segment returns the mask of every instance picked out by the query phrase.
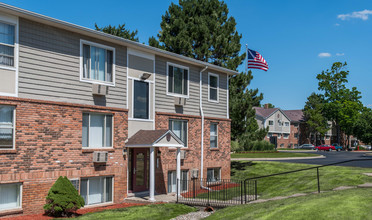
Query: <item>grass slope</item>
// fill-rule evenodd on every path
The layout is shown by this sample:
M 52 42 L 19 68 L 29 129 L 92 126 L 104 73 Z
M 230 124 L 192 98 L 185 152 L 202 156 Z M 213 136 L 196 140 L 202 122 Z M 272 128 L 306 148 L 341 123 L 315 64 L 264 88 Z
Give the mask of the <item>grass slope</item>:
M 259 179 L 257 181 L 258 195 L 262 198 L 269 198 L 277 196 L 285 196 L 297 193 L 317 192 L 317 176 L 316 169 L 304 171 L 288 174 Z M 372 182 L 372 178 L 362 174 L 365 173 L 372 172 L 372 168 L 343 167 L 339 166 L 331 166 L 327 167 L 319 168 L 320 182 L 320 188 L 322 191 L 331 190 L 340 186 L 354 186 L 368 182 Z M 252 162 L 254 163 L 238 161 L 234 161 L 231 163 L 232 167 L 232 179 L 243 180 L 248 178 L 284 172 L 311 167 L 315 166 L 313 165 L 275 162 Z
M 342 219 L 372 219 L 372 189 L 353 189 L 351 190 L 329 192 L 300 197 L 254 204 L 241 205 L 218 210 L 206 219 L 288 219 L 305 220 Z
M 160 220 L 171 219 L 177 216 L 185 214 L 196 211 L 196 208 L 184 205 L 178 204 L 174 204 L 168 203 L 170 204 L 158 204 L 143 206 L 138 206 L 119 209 L 107 210 L 100 212 L 85 214 L 77 219 L 87 219 L 91 220 L 100 219 L 111 219 L 109 220 L 118 219 L 124 219 L 128 220 L 135 219 L 157 220 L 158 219 Z
M 281 152 L 278 152 L 274 153 L 237 153 L 231 154 L 231 158 L 278 158 L 295 157 L 313 157 L 318 156 L 320 155 L 309 153 L 297 153 Z

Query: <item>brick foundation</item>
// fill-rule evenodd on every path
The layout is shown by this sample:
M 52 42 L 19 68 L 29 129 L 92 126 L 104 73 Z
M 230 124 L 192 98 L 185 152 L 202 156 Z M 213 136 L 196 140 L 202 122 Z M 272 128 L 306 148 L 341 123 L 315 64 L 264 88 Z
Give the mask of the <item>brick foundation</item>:
M 16 98 L 9 98 L 1 97 L 0 101 L 0 105 L 12 105 L 16 107 L 16 119 L 15 150 L 0 151 L 0 183 L 22 183 L 22 214 L 31 214 L 43 212 L 43 206 L 45 203 L 45 198 L 50 188 L 59 176 L 66 176 L 69 178 L 76 178 L 96 176 L 114 176 L 114 203 L 122 202 L 126 196 L 127 182 L 127 163 L 124 159 L 122 153 L 128 133 L 128 117 L 126 109 L 111 108 L 74 104 L 40 101 Z M 93 157 L 93 150 L 82 150 L 82 116 L 83 112 L 92 112 L 109 113 L 114 115 L 114 147 L 110 149 L 104 149 L 109 151 L 108 161 L 106 165 L 102 166 L 95 166 L 92 161 Z

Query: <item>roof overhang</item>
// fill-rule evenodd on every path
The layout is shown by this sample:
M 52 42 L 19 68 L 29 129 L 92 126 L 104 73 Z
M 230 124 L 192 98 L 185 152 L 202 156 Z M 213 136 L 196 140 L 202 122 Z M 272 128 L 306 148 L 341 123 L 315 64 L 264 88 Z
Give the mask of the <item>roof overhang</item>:
M 174 53 L 170 52 L 137 42 L 126 39 L 105 33 L 64 21 L 43 15 L 33 12 L 9 5 L 0 2 L 0 11 L 5 13 L 17 16 L 34 21 L 52 26 L 63 29 L 89 36 L 99 39 L 112 42 L 121 45 L 139 50 L 145 52 L 152 53 L 156 55 L 167 57 L 178 61 L 187 63 L 195 65 L 201 68 L 205 68 L 207 65 L 210 70 L 219 71 L 227 74 L 228 75 L 235 75 L 239 74 L 239 72 L 232 70 L 208 63 Z
M 140 130 L 130 138 L 128 140 L 126 144 L 126 147 L 133 148 L 154 147 L 158 147 L 179 148 L 183 148 L 185 147 L 183 142 L 170 130 L 164 131 L 163 129 L 162 131 L 156 130 Z

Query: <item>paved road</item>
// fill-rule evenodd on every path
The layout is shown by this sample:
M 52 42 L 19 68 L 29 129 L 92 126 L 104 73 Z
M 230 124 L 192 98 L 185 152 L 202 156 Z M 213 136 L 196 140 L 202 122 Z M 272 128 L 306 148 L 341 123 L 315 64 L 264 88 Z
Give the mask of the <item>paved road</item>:
M 365 157 L 362 155 L 366 152 L 350 152 L 344 151 L 338 152 L 334 151 L 330 152 L 325 152 L 321 151 L 323 152 L 309 152 L 311 153 L 323 155 L 327 158 L 312 159 L 296 160 L 286 160 L 276 161 L 279 162 L 302 163 L 306 164 L 327 165 L 325 164 L 335 163 L 348 160 L 359 159 L 371 159 L 371 160 L 367 161 L 361 161 L 351 162 L 338 165 L 341 166 L 348 166 L 361 167 L 365 167 L 372 168 L 372 163 L 372 157 Z M 292 152 L 290 153 L 294 153 L 296 152 Z

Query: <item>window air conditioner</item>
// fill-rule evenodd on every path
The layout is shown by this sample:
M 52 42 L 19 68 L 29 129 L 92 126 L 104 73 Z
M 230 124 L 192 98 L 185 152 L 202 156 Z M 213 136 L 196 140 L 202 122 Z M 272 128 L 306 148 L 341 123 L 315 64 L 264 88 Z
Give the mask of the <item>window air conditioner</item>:
M 174 100 L 174 104 L 177 106 L 184 106 L 186 103 L 186 99 L 181 97 L 175 97 Z
M 186 157 L 186 151 L 182 150 L 181 152 L 180 150 L 180 159 L 185 159 Z
M 94 151 L 93 154 L 93 162 L 96 163 L 106 163 L 108 159 L 108 152 L 100 151 Z
M 94 95 L 98 95 L 103 96 L 107 95 L 107 88 L 108 90 L 107 86 L 98 84 L 92 84 L 92 94 Z

